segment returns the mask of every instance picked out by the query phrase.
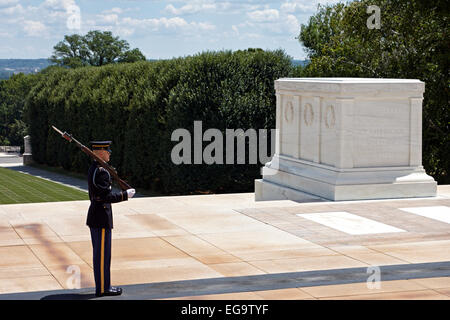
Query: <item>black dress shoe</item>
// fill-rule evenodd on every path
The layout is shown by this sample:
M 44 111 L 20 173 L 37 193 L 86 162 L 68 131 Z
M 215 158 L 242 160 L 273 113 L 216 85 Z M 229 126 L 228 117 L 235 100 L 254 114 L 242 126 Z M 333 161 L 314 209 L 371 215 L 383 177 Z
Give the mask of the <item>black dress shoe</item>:
M 121 295 L 122 293 L 122 288 L 118 287 L 112 287 L 107 291 L 106 291 L 103 293 L 96 293 L 97 298 L 98 297 L 107 296 L 114 296 Z

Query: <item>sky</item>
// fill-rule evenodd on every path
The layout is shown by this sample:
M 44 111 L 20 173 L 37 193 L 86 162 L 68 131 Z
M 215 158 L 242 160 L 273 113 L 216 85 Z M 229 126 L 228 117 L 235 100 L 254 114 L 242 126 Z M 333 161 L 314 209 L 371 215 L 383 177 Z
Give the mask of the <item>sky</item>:
M 148 59 L 166 59 L 191 55 L 205 51 L 234 50 L 250 48 L 274 49 L 282 49 L 294 59 L 306 59 L 306 53 L 297 39 L 301 23 L 306 24 L 310 16 L 316 12 L 318 4 L 333 4 L 339 0 L 148 0 L 23 0 L 0 0 L 0 59 L 10 58 L 25 59 L 50 57 L 53 51 L 53 46 L 69 34 L 85 34 L 91 30 L 111 31 L 117 36 L 128 41 L 131 48 L 139 48 Z

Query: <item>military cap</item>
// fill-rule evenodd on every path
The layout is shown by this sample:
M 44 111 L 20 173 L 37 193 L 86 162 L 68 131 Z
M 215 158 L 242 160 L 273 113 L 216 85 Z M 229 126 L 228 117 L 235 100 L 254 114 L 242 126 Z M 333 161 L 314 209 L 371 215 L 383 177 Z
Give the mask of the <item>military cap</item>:
M 112 141 L 92 141 L 90 143 L 93 151 L 94 150 L 105 150 L 109 152 L 110 153 L 112 152 L 110 148 Z

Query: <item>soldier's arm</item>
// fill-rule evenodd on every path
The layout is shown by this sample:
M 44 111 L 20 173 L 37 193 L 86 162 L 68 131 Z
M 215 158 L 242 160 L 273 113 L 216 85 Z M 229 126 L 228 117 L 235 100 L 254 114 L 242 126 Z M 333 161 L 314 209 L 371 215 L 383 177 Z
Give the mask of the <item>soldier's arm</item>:
M 113 192 L 111 187 L 110 180 L 110 176 L 106 170 L 99 168 L 101 169 L 97 170 L 94 177 L 95 187 L 97 187 L 98 192 L 97 194 L 100 199 L 98 200 L 107 203 L 115 203 L 128 200 L 128 195 L 126 191 L 117 192 Z

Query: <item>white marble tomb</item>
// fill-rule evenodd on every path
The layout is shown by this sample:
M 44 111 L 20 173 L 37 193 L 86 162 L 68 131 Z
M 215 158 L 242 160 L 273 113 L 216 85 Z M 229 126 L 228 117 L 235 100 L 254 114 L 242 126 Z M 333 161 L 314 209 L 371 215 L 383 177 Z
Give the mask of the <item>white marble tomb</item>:
M 428 197 L 436 195 L 437 185 L 433 178 L 426 174 L 422 165 L 422 103 L 425 84 L 418 80 L 400 79 L 338 78 L 285 78 L 275 81 L 276 97 L 276 125 L 277 131 L 275 155 L 262 169 L 263 178 L 255 181 L 255 200 L 278 200 L 282 199 L 299 200 L 322 198 L 333 200 L 348 200 L 417 197 Z

